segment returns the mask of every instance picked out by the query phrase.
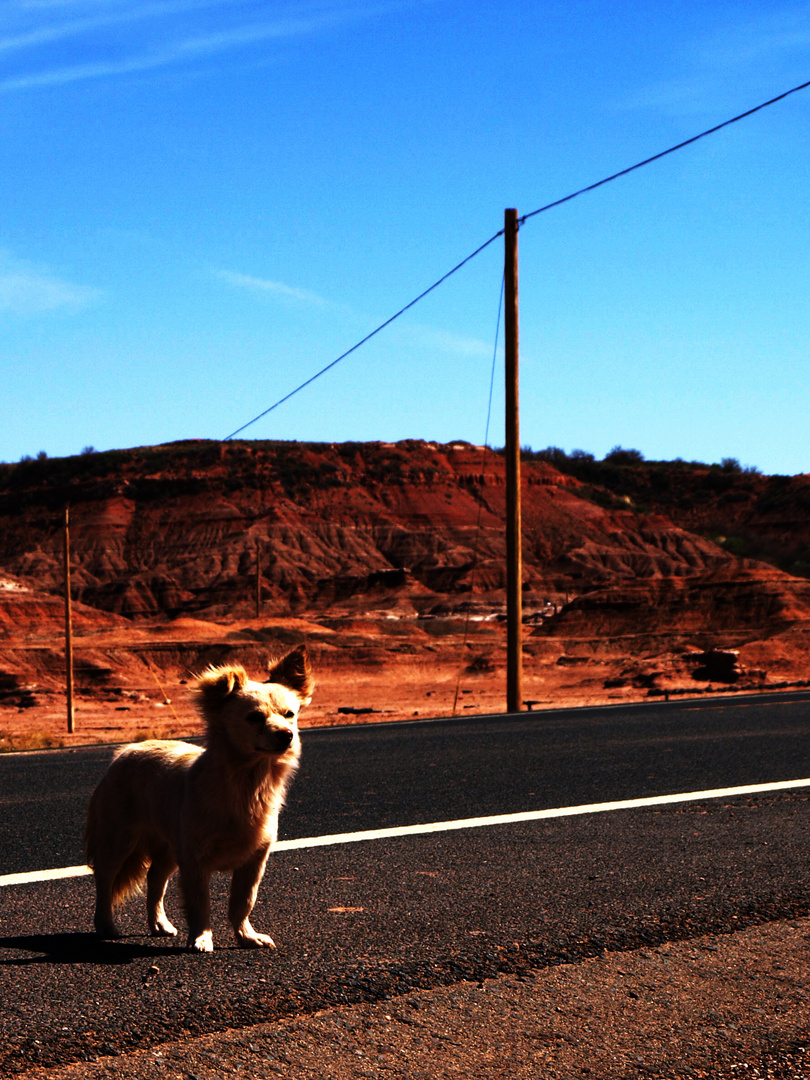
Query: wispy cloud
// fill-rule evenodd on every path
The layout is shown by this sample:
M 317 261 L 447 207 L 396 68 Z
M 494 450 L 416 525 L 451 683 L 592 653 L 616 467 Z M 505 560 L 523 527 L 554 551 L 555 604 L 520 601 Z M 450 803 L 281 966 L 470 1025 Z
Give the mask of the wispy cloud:
M 6 0 L 8 6 L 0 12 L 0 55 L 17 62 L 17 70 L 0 80 L 0 92 L 7 93 L 190 64 L 200 59 L 290 39 L 301 38 L 377 15 L 394 5 L 365 0 L 323 0 L 318 4 L 294 4 L 270 13 L 264 0 L 71 0 Z M 128 24 L 126 38 L 121 33 L 122 24 Z
M 757 95 L 766 95 L 805 80 L 810 56 L 810 13 L 806 7 L 786 7 L 766 9 L 754 16 L 717 20 L 713 29 L 691 42 L 685 42 L 681 54 L 680 70 L 674 67 L 672 77 L 651 85 L 644 91 L 623 103 L 623 107 L 653 109 L 669 115 L 713 114 L 719 109 L 733 109 L 745 105 L 749 98 L 740 99 L 740 86 L 745 86 L 754 103 Z
M 479 339 L 421 324 L 404 323 L 392 329 L 392 337 L 403 345 L 422 349 L 427 352 L 449 354 L 470 359 L 480 359 L 492 356 L 493 346 Z
M 744 19 L 723 27 L 697 44 L 694 50 L 694 58 L 699 64 L 736 70 L 754 64 L 771 64 L 804 53 L 805 59 L 810 45 L 810 14 L 806 7 L 764 10 L 752 18 Z
M 0 312 L 16 315 L 30 316 L 59 310 L 76 311 L 100 302 L 104 294 L 100 289 L 64 281 L 47 270 L 0 252 Z
M 387 336 L 392 343 L 401 348 L 421 350 L 426 353 L 448 355 L 471 359 L 491 358 L 493 346 L 477 338 L 421 324 L 398 321 L 387 330 Z M 214 277 L 232 287 L 272 297 L 280 301 L 320 309 L 328 309 L 352 315 L 354 322 L 358 321 L 357 313 L 305 289 L 294 287 L 284 283 L 223 269 L 212 270 Z
M 221 6 L 224 0 L 177 0 L 160 4 L 154 3 L 138 4 L 109 2 L 104 0 L 48 0 L 44 3 L 25 3 L 18 7 L 18 17 L 12 21 L 8 18 L 10 11 L 6 11 L 6 27 L 10 25 L 18 29 L 6 30 L 5 36 L 0 36 L 0 54 L 9 54 L 85 35 L 122 24 L 157 19 L 214 5 Z M 43 21 L 40 14 L 43 9 L 50 11 L 56 9 L 74 17 Z M 30 18 L 32 12 L 40 17 Z
M 269 294 L 281 300 L 318 307 L 331 306 L 327 300 L 310 291 L 290 286 L 278 281 L 270 280 L 227 270 L 214 270 L 214 276 L 231 286 L 256 293 Z

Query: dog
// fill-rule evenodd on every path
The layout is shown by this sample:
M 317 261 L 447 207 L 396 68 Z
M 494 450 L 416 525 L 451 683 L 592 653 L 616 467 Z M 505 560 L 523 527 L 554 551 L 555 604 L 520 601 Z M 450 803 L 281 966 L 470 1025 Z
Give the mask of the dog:
M 148 924 L 152 936 L 175 936 L 177 932 L 164 911 L 164 896 L 169 879 L 177 869 L 188 925 L 188 948 L 195 952 L 212 952 L 209 881 L 213 871 L 232 871 L 228 913 L 238 945 L 246 948 L 275 947 L 271 936 L 255 932 L 249 921 L 270 850 L 277 837 L 278 816 L 301 753 L 296 719 L 301 706 L 310 702 L 314 684 L 306 647 L 301 645 L 270 665 L 268 683 L 253 682 L 240 664 L 211 667 L 198 677 L 192 691 L 207 728 L 205 748 L 179 741 L 150 740 L 120 749 L 89 801 L 85 837 L 87 864 L 93 869 L 96 893 L 94 922 L 97 933 L 106 939 L 120 936 L 114 921 L 114 907 L 146 883 Z

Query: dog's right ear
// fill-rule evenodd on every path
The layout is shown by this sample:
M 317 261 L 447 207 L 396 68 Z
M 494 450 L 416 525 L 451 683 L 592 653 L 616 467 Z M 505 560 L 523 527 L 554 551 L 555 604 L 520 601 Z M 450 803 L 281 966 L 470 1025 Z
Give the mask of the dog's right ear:
M 242 690 L 248 681 L 247 671 L 240 665 L 226 665 L 217 667 L 211 667 L 198 677 L 194 689 L 205 701 L 213 702 L 223 700 L 231 694 Z
M 309 704 L 314 688 L 314 681 L 306 645 L 302 643 L 293 649 L 280 659 L 271 661 L 269 665 L 269 677 L 268 682 L 281 684 L 292 690 L 303 704 Z

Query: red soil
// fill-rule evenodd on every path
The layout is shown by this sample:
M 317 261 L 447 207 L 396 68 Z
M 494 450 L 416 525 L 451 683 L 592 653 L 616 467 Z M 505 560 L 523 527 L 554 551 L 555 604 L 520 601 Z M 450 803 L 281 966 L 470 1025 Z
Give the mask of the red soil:
M 505 706 L 503 462 L 498 454 L 463 444 L 225 444 L 200 442 L 0 467 L 0 745 L 129 739 L 140 734 L 175 735 L 200 731 L 183 684 L 210 663 L 238 660 L 258 674 L 270 655 L 304 639 L 311 649 L 319 688 L 303 722 L 316 724 L 501 711 Z M 637 699 L 651 694 L 700 693 L 713 686 L 694 659 L 696 651 L 717 648 L 740 650 L 733 688 L 769 687 L 807 680 L 810 637 L 810 582 L 734 553 L 671 522 L 661 497 L 654 513 L 637 512 L 631 499 L 598 492 L 541 461 L 530 461 L 523 477 L 525 649 L 524 698 L 535 708 Z M 728 505 L 751 526 L 759 506 L 772 529 L 792 514 L 803 537 L 801 479 L 745 477 L 747 502 L 723 492 L 713 502 L 715 515 Z M 76 735 L 65 736 L 63 569 L 61 559 L 63 507 L 70 496 L 76 680 Z M 702 488 L 685 499 L 669 490 L 669 509 L 685 514 L 683 502 L 707 505 Z M 262 615 L 255 617 L 257 551 L 261 562 Z

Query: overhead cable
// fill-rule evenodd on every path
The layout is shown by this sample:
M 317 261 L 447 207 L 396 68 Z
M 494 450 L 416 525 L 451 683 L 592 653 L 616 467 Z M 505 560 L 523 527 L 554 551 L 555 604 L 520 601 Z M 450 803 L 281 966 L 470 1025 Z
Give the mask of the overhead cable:
M 579 196 L 592 191 L 661 159 L 760 111 L 810 86 L 810 79 L 752 108 L 671 147 L 609 176 L 558 199 L 518 218 L 518 226 L 523 225 L 527 220 L 570 201 Z M 224 441 L 230 440 L 264 417 L 304 389 L 353 353 L 410 309 L 484 250 L 504 233 L 501 229 L 411 301 L 346 351 L 265 410 L 227 436 Z
M 500 230 L 454 267 L 402 308 L 349 349 L 261 413 L 226 437 L 224 441 L 228 441 L 268 414 L 319 378 L 363 345 L 429 294 L 502 235 L 504 230 Z
M 581 195 L 594 190 L 608 183 L 637 170 L 750 116 L 763 109 L 780 101 L 789 96 L 810 86 L 810 80 L 721 123 L 648 158 L 592 184 L 520 217 L 519 224 L 539 214 L 563 204 Z

